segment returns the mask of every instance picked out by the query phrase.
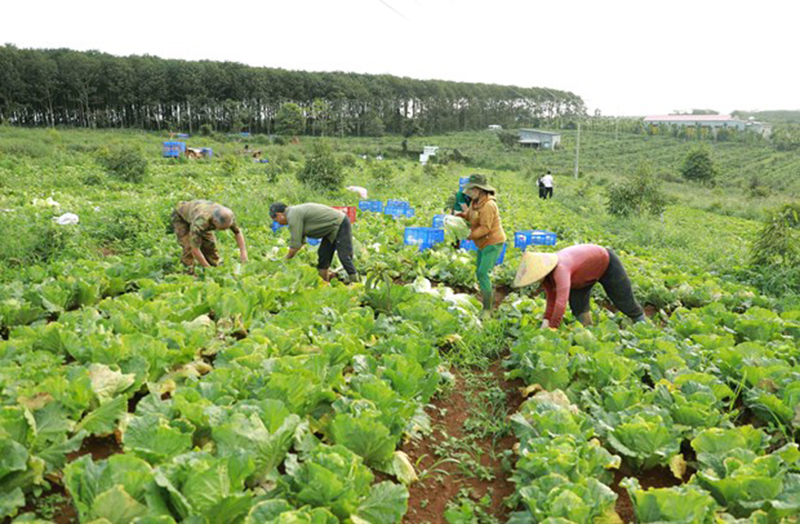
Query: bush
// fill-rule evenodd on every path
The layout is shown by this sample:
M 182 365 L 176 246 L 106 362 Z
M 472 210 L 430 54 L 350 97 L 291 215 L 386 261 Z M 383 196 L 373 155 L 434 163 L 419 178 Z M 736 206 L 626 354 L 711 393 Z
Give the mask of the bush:
M 124 246 L 128 248 L 134 248 L 139 244 L 139 240 L 145 236 L 150 230 L 153 218 L 144 211 L 135 207 L 134 209 L 113 209 L 104 219 L 102 223 L 97 229 L 95 233 L 96 237 L 104 243 L 114 244 L 118 246 Z
M 12 266 L 19 266 L 44 261 L 50 261 L 72 253 L 68 253 L 77 243 L 80 234 L 79 226 L 64 226 L 56 224 L 52 219 L 52 213 L 46 212 L 38 213 L 26 213 L 22 216 L 0 213 L 0 235 L 4 238 L 15 238 L 15 242 L 6 242 L 0 243 L 0 260 Z
M 354 154 L 350 153 L 344 153 L 339 156 L 339 161 L 342 166 L 348 168 L 352 168 L 356 167 L 357 163 L 357 158 Z
M 264 170 L 265 174 L 265 179 L 267 183 L 277 183 L 281 176 L 289 171 L 291 164 L 287 155 L 280 151 L 275 154 L 270 156 L 269 161 L 266 165 Z
M 394 178 L 394 171 L 391 165 L 387 162 L 383 161 L 384 162 L 373 162 L 369 170 L 369 173 L 372 179 L 376 181 L 377 184 L 385 186 L 390 184 Z
M 513 148 L 518 144 L 519 138 L 517 134 L 513 132 L 507 131 L 501 131 L 496 134 L 498 138 L 503 145 L 508 148 Z
M 241 160 L 238 156 L 233 154 L 229 154 L 222 158 L 221 167 L 222 174 L 229 176 L 233 176 L 237 174 L 241 165 Z
M 687 155 L 680 170 L 683 177 L 688 180 L 706 183 L 711 183 L 716 176 L 718 171 L 714 163 L 708 148 L 702 145 L 692 149 Z
M 761 184 L 759 177 L 753 176 L 750 181 L 748 185 L 748 193 L 750 197 L 755 198 L 763 198 L 769 196 L 769 188 Z
M 107 177 L 103 173 L 96 171 L 92 171 L 83 177 L 82 181 L 84 185 L 95 186 L 103 185 L 107 181 Z
M 628 179 L 611 185 L 607 189 L 607 211 L 611 214 L 617 216 L 625 216 L 646 214 L 653 215 L 660 215 L 664 210 L 667 203 L 667 198 L 661 187 L 660 180 L 654 176 L 648 164 L 641 164 L 634 175 Z
M 445 173 L 445 168 L 441 165 L 435 164 L 428 162 L 423 168 L 423 173 L 426 177 L 430 178 L 435 179 L 441 178 Z
M 203 136 L 207 137 L 212 135 L 213 133 L 213 129 L 211 125 L 209 124 L 202 124 L 199 131 L 201 136 Z
M 800 263 L 800 204 L 787 204 L 770 215 L 751 246 L 750 261 L 752 266 L 793 266 Z
M 103 149 L 99 154 L 98 159 L 99 163 L 106 169 L 109 174 L 122 180 L 128 182 L 140 183 L 145 179 L 148 168 L 148 161 L 140 149 L 136 148 L 117 146 Z
M 330 145 L 325 141 L 318 141 L 313 143 L 311 153 L 306 159 L 304 166 L 297 174 L 297 179 L 309 188 L 317 190 L 333 190 L 340 189 L 343 185 L 345 176 L 342 167 L 333 154 Z

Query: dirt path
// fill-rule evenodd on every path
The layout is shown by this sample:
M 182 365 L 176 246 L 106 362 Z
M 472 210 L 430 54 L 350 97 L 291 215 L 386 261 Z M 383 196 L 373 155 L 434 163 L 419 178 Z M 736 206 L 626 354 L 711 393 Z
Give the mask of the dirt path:
M 420 460 L 418 470 L 424 477 L 410 487 L 409 509 L 404 519 L 405 523 L 446 523 L 445 514 L 449 510 L 480 523 L 505 521 L 510 510 L 503 501 L 516 490 L 510 479 L 512 461 L 504 457 L 517 443 L 508 426 L 508 415 L 516 412 L 522 399 L 518 389 L 520 384 L 504 381 L 500 358 L 486 371 L 474 370 L 455 371 L 456 385 L 452 390 L 436 399 L 428 412 L 432 420 L 433 433 L 420 441 L 406 444 L 403 449 L 414 462 Z M 458 462 L 436 462 L 443 460 L 458 460 Z

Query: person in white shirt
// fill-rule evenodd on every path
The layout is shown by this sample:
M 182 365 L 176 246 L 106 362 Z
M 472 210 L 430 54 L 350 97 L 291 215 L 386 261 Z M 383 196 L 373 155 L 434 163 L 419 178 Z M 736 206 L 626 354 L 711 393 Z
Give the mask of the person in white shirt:
M 543 198 L 552 198 L 553 194 L 553 178 L 551 173 L 552 172 L 548 170 L 546 175 L 541 178 L 541 182 L 543 187 L 544 194 Z

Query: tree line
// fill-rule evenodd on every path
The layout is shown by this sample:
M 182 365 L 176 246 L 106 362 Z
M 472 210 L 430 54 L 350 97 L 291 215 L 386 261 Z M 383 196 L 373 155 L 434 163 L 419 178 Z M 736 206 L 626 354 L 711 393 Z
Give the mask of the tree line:
M 414 79 L 403 77 L 336 72 L 309 72 L 257 67 L 229 62 L 172 60 L 149 56 L 119 57 L 96 51 L 81 52 L 67 49 L 21 49 L 11 45 L 0 46 L 0 121 L 20 126 L 67 126 L 97 128 L 132 128 L 197 132 L 202 128 L 234 132 L 275 133 L 280 109 L 300 107 L 302 134 L 371 136 L 386 133 L 434 133 L 478 129 L 494 124 L 512 127 L 535 121 L 585 114 L 583 99 L 569 92 L 543 88 Z

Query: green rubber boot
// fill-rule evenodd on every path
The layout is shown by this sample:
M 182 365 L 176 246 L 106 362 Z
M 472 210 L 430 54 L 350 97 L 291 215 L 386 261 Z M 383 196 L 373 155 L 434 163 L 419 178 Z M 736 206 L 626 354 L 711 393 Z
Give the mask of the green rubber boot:
M 494 299 L 494 290 L 488 293 L 484 293 L 482 297 L 483 309 L 481 314 L 482 318 L 486 318 L 491 316 L 493 311 Z

